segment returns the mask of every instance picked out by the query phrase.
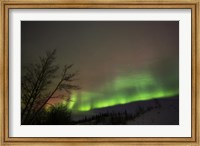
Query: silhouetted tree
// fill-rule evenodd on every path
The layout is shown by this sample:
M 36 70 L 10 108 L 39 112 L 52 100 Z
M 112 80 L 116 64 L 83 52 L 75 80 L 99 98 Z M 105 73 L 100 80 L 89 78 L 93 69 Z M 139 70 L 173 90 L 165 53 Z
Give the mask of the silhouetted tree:
M 50 112 L 47 112 L 47 116 L 46 120 L 44 124 L 47 125 L 66 125 L 73 124 L 71 118 L 71 111 L 69 110 L 68 109 L 65 105 L 61 104 L 57 104 L 51 107 L 50 108 Z
M 21 89 L 22 93 L 21 98 L 21 110 L 21 118 L 22 124 L 33 124 L 37 116 L 41 111 L 47 103 L 54 95 L 57 90 L 61 90 L 63 89 L 69 93 L 70 93 L 70 91 L 74 89 L 78 89 L 80 88 L 76 85 L 71 84 L 74 80 L 77 73 L 69 73 L 69 71 L 72 67 L 74 65 L 65 65 L 61 76 L 56 85 L 53 84 L 53 80 L 58 69 L 59 69 L 58 65 L 55 65 L 55 58 L 56 50 L 51 51 L 53 52 L 48 52 L 47 51 L 46 56 L 42 57 L 39 58 L 39 63 L 33 64 L 25 68 L 23 77 L 22 78 Z M 51 87 L 54 85 L 54 88 Z

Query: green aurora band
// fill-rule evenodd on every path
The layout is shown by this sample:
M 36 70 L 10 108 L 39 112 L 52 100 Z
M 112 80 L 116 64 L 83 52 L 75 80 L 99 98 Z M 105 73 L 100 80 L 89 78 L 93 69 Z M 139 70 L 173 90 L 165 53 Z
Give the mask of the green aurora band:
M 72 102 L 69 103 L 69 108 L 76 111 L 88 111 L 94 109 L 102 108 L 121 104 L 126 104 L 132 102 L 148 100 L 159 98 L 162 98 L 175 96 L 179 94 L 178 77 L 177 79 L 171 78 L 159 79 L 158 77 L 154 77 L 151 73 L 141 73 L 139 74 L 135 74 L 123 76 L 115 77 L 112 81 L 107 83 L 103 86 L 95 90 L 95 92 L 87 92 L 85 91 L 73 92 L 71 98 Z M 63 102 L 63 104 L 68 104 L 65 102 Z

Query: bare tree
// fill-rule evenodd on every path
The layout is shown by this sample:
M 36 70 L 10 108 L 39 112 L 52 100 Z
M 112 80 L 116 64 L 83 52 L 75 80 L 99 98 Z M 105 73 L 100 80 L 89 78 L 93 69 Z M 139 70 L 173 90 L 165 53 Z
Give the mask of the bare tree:
M 22 87 L 21 104 L 22 102 L 21 110 L 22 108 L 21 117 L 22 124 L 32 124 L 37 116 L 44 107 L 48 102 L 53 97 L 57 90 L 61 90 L 63 89 L 68 93 L 70 93 L 72 89 L 73 90 L 79 89 L 80 88 L 76 85 L 71 84 L 75 79 L 75 77 L 77 73 L 69 73 L 69 71 L 72 67 L 74 65 L 65 65 L 64 69 L 59 81 L 58 82 L 55 86 L 56 87 L 52 88 L 52 82 L 59 67 L 53 63 L 55 63 L 55 58 L 56 50 L 51 51 L 53 52 L 47 52 L 45 57 L 40 57 L 39 63 L 33 64 L 32 64 L 28 67 L 25 68 L 25 72 L 22 78 L 21 89 Z

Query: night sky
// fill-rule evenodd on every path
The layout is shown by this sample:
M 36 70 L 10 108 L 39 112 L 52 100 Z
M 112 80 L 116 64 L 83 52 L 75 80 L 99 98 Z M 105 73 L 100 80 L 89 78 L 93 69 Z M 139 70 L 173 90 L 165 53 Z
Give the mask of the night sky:
M 22 75 L 23 73 L 23 67 L 38 61 L 38 57 L 44 55 L 46 51 L 55 49 L 57 50 L 56 59 L 61 68 L 66 64 L 74 64 L 72 71 L 77 71 L 79 72 L 76 83 L 82 88 L 78 91 L 74 91 L 72 95 L 72 102 L 69 108 L 80 111 L 88 111 L 95 108 L 99 108 L 139 101 L 148 100 L 154 98 L 162 98 L 175 96 L 179 94 L 179 25 L 178 21 L 21 21 L 21 51 Z

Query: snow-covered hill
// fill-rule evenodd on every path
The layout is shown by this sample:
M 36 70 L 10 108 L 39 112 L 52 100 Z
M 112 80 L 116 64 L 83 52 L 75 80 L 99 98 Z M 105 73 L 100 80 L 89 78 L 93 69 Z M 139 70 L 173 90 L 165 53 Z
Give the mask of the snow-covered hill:
M 83 119 L 88 118 L 87 122 L 79 123 L 82 124 L 92 125 L 95 124 L 93 123 L 103 125 L 101 124 L 106 124 L 110 125 L 109 120 L 112 118 L 119 118 L 120 116 L 126 120 L 124 123 L 128 125 L 178 125 L 179 123 L 179 98 L 178 96 L 174 97 L 160 99 L 156 99 L 147 101 L 134 102 L 122 105 L 118 105 L 99 109 L 95 109 L 88 112 L 75 112 L 72 114 L 75 121 Z M 123 116 L 124 113 L 131 116 L 130 118 L 125 118 L 125 115 Z M 94 121 L 96 120 L 95 117 L 98 116 L 96 117 L 100 116 L 100 121 L 98 117 L 98 121 L 99 122 Z M 92 117 L 93 120 L 88 120 Z M 121 115 L 118 114 L 121 113 Z

